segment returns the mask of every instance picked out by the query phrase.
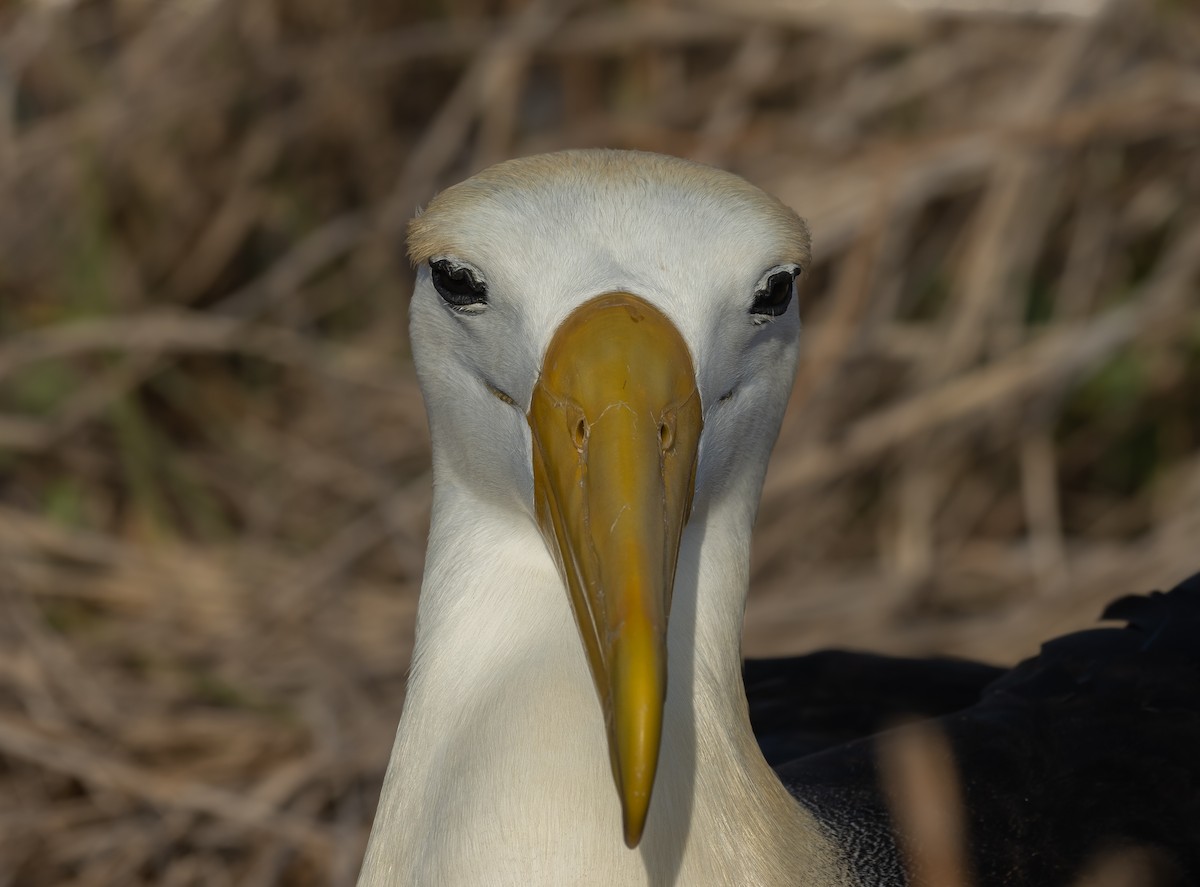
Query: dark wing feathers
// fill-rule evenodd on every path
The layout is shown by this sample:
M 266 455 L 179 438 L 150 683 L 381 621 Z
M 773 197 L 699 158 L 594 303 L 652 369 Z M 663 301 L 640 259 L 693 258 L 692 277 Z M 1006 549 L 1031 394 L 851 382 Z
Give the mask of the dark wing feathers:
M 837 835 L 866 884 L 895 884 L 903 881 L 879 784 L 874 733 L 906 714 L 929 717 L 951 743 L 962 783 L 976 887 L 1073 885 L 1103 854 L 1135 850 L 1146 867 L 1135 882 L 1146 887 L 1200 885 L 1200 573 L 1170 592 L 1120 598 L 1103 615 L 1127 624 L 1070 634 L 1044 643 L 1040 654 L 1007 671 L 955 660 L 900 660 L 840 652 L 746 664 L 751 717 L 769 758 L 779 761 L 784 751 L 802 752 L 776 768 L 784 782 Z
M 959 659 L 947 658 L 912 659 L 838 650 L 829 650 L 792 658 L 746 660 L 743 671 L 752 726 L 765 756 L 773 766 L 881 731 L 902 720 L 918 717 L 933 717 L 961 710 L 977 702 L 986 686 L 1006 673 L 1005 669 Z

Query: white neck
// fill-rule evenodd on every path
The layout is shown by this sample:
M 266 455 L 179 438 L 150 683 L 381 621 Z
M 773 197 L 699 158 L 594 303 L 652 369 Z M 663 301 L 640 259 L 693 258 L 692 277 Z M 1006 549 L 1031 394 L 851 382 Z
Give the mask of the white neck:
M 437 485 L 412 672 L 405 704 L 359 885 L 555 885 L 831 885 L 845 883 L 835 852 L 810 815 L 790 798 L 763 759 L 751 733 L 741 677 L 740 635 L 748 568 L 750 519 L 743 502 L 693 516 L 683 540 L 669 625 L 668 692 L 659 769 L 643 842 L 636 850 L 625 848 L 601 711 L 563 586 L 533 522 L 482 504 L 453 484 Z

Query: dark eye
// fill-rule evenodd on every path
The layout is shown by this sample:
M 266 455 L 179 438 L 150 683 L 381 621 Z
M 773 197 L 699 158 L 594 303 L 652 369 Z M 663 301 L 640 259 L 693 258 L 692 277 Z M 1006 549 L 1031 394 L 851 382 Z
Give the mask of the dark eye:
M 780 271 L 771 275 L 762 289 L 755 293 L 754 301 L 750 309 L 752 314 L 775 316 L 780 316 L 787 310 L 792 297 L 794 276 L 799 272 L 785 271 Z
M 485 284 L 477 279 L 467 267 L 453 265 L 449 260 L 430 260 L 432 281 L 435 287 L 444 300 L 452 306 L 460 307 L 487 303 L 487 289 Z

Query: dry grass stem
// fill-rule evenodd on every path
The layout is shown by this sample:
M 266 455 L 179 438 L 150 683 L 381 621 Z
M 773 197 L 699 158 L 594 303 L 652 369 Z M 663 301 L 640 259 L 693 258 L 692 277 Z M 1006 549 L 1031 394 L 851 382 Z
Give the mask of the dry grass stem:
M 914 887 L 970 887 L 971 881 L 966 855 L 965 815 L 961 790 L 950 744 L 938 729 L 923 723 L 912 723 L 889 731 L 878 738 L 880 767 L 892 814 L 907 863 L 909 882 Z

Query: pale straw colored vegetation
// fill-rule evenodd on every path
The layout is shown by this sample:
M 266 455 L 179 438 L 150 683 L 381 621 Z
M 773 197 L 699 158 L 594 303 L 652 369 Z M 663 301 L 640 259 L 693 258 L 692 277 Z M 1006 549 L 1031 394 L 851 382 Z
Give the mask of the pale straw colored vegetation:
M 1200 22 L 1191 2 L 774 2 L 568 2 L 236 0 L 19 0 L 0 9 L 0 885 L 351 884 L 358 866 L 402 697 L 429 502 L 428 442 L 406 342 L 403 222 L 437 190 L 500 158 L 570 146 L 637 147 L 694 157 L 738 171 L 807 215 L 817 254 L 802 289 L 807 348 L 761 511 L 745 647 L 750 654 L 850 645 L 900 653 L 952 652 L 1005 663 L 1036 651 L 1038 638 L 1090 624 L 1109 597 L 1171 584 L 1200 566 Z M 1095 884 L 1137 883 L 1118 864 Z

